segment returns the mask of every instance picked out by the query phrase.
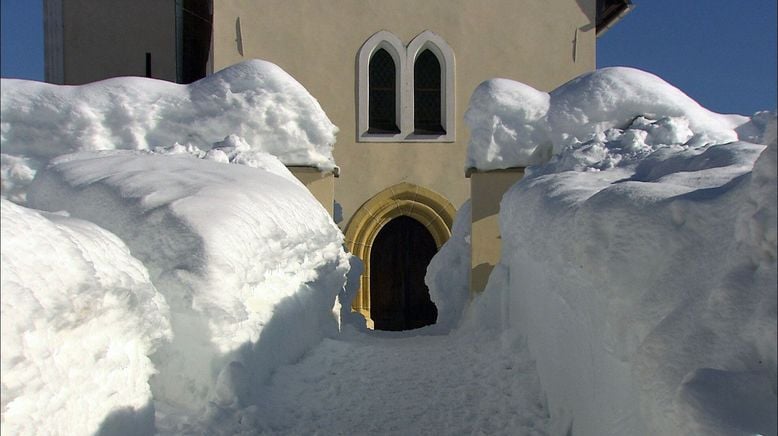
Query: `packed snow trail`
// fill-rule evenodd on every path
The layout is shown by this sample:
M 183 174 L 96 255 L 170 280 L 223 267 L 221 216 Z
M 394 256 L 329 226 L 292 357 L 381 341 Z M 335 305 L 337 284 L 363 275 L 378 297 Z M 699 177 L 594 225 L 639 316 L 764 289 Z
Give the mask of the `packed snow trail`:
M 394 334 L 347 331 L 336 339 L 326 339 L 295 364 L 280 367 L 264 387 L 257 405 L 243 409 L 230 416 L 211 417 L 206 434 L 356 435 L 361 434 L 411 435 L 485 434 L 496 435 L 545 435 L 548 418 L 540 394 L 539 384 L 534 365 L 521 344 L 509 347 L 484 332 L 443 336 L 412 336 L 413 332 Z

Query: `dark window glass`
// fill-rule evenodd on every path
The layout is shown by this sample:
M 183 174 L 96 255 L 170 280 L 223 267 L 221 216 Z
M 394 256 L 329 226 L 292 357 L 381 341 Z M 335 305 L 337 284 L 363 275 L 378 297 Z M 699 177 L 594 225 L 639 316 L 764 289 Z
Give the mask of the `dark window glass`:
M 424 50 L 417 58 L 414 67 L 414 129 L 416 134 L 446 134 L 442 126 L 441 99 L 441 68 L 437 57 L 429 50 Z
M 369 126 L 368 133 L 399 133 L 396 117 L 396 67 L 391 55 L 384 49 L 380 49 L 373 54 L 369 64 Z

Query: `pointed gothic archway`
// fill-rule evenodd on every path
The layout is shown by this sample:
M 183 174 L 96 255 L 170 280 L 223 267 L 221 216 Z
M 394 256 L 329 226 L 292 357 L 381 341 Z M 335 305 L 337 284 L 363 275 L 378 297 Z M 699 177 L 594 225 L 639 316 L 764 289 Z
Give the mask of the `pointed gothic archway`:
M 370 313 L 376 330 L 409 330 L 436 323 L 438 310 L 431 300 L 428 289 L 424 281 L 427 266 L 437 251 L 437 247 L 431 234 L 421 223 L 407 216 L 400 216 L 391 220 L 380 230 L 373 243 L 370 258 L 371 271 L 370 280 Z
M 350 220 L 345 232 L 347 249 L 353 254 L 360 258 L 365 264 L 364 272 L 360 280 L 360 289 L 352 304 L 352 308 L 364 315 L 370 327 L 374 327 L 374 321 L 371 311 L 371 274 L 373 261 L 377 259 L 372 256 L 374 245 L 379 234 L 394 218 L 407 217 L 419 225 L 412 224 L 405 220 L 400 220 L 396 226 L 404 226 L 405 230 L 393 230 L 391 226 L 386 230 L 392 234 L 399 232 L 412 232 L 419 235 L 423 229 L 434 244 L 435 253 L 447 241 L 451 233 L 455 209 L 445 197 L 428 189 L 408 183 L 401 183 L 379 193 L 363 204 Z M 419 260 L 418 265 L 421 271 L 425 271 L 429 260 Z M 404 237 L 396 234 L 387 238 L 397 240 Z M 379 238 L 378 245 L 391 246 L 391 242 L 383 244 Z M 423 273 L 410 273 L 416 277 L 423 277 Z M 417 298 L 410 295 L 410 299 Z M 408 230 L 409 226 L 415 229 Z M 401 266 L 403 261 L 398 260 Z

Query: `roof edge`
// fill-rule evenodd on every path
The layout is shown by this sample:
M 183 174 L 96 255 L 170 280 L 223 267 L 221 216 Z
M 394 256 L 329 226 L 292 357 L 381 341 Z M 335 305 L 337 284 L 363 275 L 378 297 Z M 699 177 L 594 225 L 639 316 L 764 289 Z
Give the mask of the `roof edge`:
M 634 9 L 635 7 L 631 0 L 605 0 L 601 2 L 598 0 L 597 5 L 596 30 L 596 36 L 599 37 L 622 19 L 626 15 Z

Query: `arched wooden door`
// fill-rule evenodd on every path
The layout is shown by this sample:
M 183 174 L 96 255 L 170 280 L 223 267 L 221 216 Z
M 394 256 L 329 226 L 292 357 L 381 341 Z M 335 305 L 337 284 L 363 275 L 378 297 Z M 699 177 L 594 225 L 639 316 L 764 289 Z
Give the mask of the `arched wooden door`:
M 370 293 L 371 303 L 370 314 L 376 329 L 383 330 L 408 330 L 434 324 L 437 318 L 437 310 L 429 295 L 429 291 L 424 282 L 427 266 L 437 250 L 435 241 L 427 228 L 414 219 L 406 216 L 399 216 L 388 223 L 380 230 L 373 243 L 370 256 Z

